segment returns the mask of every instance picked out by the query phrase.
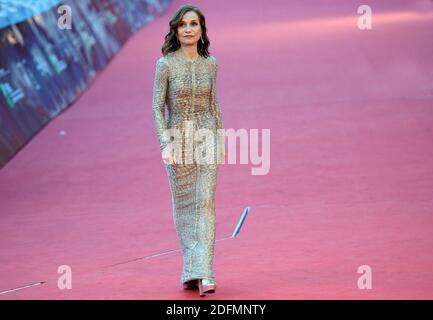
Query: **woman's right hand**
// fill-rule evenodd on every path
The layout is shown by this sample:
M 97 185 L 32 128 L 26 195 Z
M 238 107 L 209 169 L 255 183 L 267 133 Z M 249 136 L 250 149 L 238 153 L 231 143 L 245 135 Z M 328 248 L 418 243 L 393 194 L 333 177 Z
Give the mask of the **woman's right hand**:
M 168 145 L 162 152 L 162 158 L 165 164 L 172 164 L 170 165 L 176 164 L 176 161 L 174 153 L 172 151 L 172 147 L 171 149 Z

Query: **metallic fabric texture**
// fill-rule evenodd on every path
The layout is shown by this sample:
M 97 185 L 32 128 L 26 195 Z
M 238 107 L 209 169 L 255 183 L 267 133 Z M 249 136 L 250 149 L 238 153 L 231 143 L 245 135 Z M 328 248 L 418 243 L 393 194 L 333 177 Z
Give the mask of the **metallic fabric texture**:
M 193 61 L 189 60 L 181 54 L 180 49 L 160 57 L 156 62 L 153 94 L 152 113 L 160 149 L 177 147 L 176 165 L 165 163 L 172 197 L 173 217 L 177 235 L 181 246 L 183 258 L 183 267 L 180 279 L 181 283 L 194 279 L 208 279 L 215 282 L 213 263 L 216 228 L 215 209 L 215 195 L 218 165 L 218 144 L 220 140 L 216 130 L 223 128 L 221 112 L 218 102 L 216 85 L 218 64 L 216 58 L 211 55 L 204 57 L 200 55 Z M 199 134 L 199 129 L 207 129 L 214 135 L 205 137 Z M 197 160 L 197 153 L 203 156 L 201 161 Z M 167 108 L 168 114 L 168 119 L 164 116 Z M 178 136 L 172 137 L 176 129 Z

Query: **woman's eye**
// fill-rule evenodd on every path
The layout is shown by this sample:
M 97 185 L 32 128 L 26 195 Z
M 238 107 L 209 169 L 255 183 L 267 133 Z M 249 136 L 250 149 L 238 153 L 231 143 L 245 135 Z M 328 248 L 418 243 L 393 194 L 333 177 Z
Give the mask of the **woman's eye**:
M 182 27 L 186 24 L 183 23 L 180 23 L 179 26 Z M 199 25 L 195 22 L 193 22 L 192 25 Z

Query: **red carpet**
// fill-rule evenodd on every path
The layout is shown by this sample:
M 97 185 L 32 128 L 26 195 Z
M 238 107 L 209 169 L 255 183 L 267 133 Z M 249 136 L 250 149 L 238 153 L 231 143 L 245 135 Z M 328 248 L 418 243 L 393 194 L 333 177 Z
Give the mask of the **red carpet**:
M 212 53 L 219 61 L 218 90 L 225 128 L 271 129 L 271 170 L 266 176 L 251 175 L 252 164 L 223 165 L 219 173 L 217 191 L 217 241 L 215 256 L 216 294 L 205 299 L 433 299 L 433 61 L 433 1 L 369 1 L 373 11 L 373 30 L 357 29 L 357 1 L 241 1 L 195 1 L 206 15 Z M 183 291 L 180 287 L 181 257 L 179 251 L 165 253 L 179 248 L 173 223 L 169 184 L 160 156 L 151 116 L 151 99 L 155 64 L 172 12 L 183 3 L 175 0 L 167 13 L 134 36 L 80 99 L 46 127 L 0 171 L 0 292 L 44 282 L 40 284 L 1 294 L 0 299 L 199 299 L 198 292 Z M 57 288 L 58 268 L 61 264 L 72 267 L 72 290 L 61 290 Z M 372 271 L 372 290 L 358 289 L 358 266 L 369 265 Z M 237 238 L 230 237 L 246 205 L 252 208 Z

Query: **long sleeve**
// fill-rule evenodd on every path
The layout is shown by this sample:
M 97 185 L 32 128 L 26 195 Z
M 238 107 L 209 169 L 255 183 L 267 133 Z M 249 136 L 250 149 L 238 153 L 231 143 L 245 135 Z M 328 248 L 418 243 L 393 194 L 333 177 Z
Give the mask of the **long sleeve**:
M 218 61 L 214 57 L 213 70 L 212 79 L 211 83 L 211 87 L 210 102 L 211 112 L 214 118 L 215 118 L 217 129 L 222 129 L 223 127 L 222 115 L 218 101 L 217 86 L 217 77 L 218 65 Z
M 164 60 L 164 57 L 160 57 L 156 62 L 154 83 L 153 92 L 152 113 L 157 136 L 160 146 L 161 151 L 166 147 L 170 140 L 167 130 L 167 123 L 165 117 L 165 110 L 166 100 L 168 88 L 168 72 L 169 74 L 168 66 Z

